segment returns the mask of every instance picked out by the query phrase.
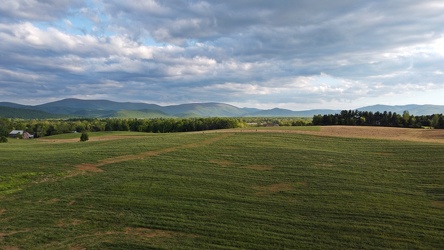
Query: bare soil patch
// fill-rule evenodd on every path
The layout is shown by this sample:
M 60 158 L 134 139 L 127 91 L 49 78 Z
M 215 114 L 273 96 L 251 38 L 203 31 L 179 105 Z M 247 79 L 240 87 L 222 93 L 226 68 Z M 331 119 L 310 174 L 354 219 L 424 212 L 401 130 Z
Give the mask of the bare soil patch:
M 227 160 L 211 160 L 208 162 L 219 165 L 220 166 L 224 167 L 228 166 L 232 164 L 232 162 Z
M 293 184 L 289 183 L 276 183 L 278 184 L 274 184 L 266 186 L 260 186 L 253 188 L 257 190 L 258 190 L 257 195 L 269 195 L 271 194 L 280 192 L 293 190 L 294 188 Z
M 433 204 L 435 207 L 443 208 L 444 210 L 444 201 L 434 201 Z
M 70 247 L 69 250 L 86 250 L 86 247 L 76 246 L 72 246 L 74 247 Z
M 3 240 L 4 237 L 10 236 L 18 233 L 26 232 L 30 231 L 27 229 L 26 230 L 18 231 L 13 231 L 8 233 L 4 233 L 0 232 L 0 240 Z
M 97 165 L 91 164 L 81 164 L 76 166 L 77 170 L 81 171 L 92 172 L 102 172 L 103 170 L 98 168 Z
M 61 200 L 57 198 L 55 198 L 50 200 L 49 199 L 48 204 L 54 204 L 59 202 Z
M 3 215 L 6 211 L 6 209 L 0 209 L 0 215 Z
M 5 250 L 19 250 L 19 248 L 14 246 L 3 246 L 2 249 Z M 0 237 L 1 239 L 1 234 Z
M 78 225 L 82 223 L 82 221 L 77 219 L 69 220 L 62 219 L 60 220 L 56 223 L 56 224 L 57 227 L 61 227 L 74 226 Z

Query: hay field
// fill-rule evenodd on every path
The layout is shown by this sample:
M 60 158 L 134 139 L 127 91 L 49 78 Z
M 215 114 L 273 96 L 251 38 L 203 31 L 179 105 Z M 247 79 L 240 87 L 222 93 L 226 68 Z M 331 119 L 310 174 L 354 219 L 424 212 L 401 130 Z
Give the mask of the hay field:
M 444 241 L 444 147 L 439 130 L 418 130 L 360 127 L 310 127 L 306 128 L 275 128 L 228 130 L 208 132 L 164 134 L 130 133 L 91 133 L 89 142 L 79 142 L 75 135 L 64 135 L 31 141 L 13 140 L 0 146 L 0 249 L 283 249 L 407 249 L 440 249 Z
M 235 129 L 245 132 L 267 132 L 290 133 L 307 134 L 325 136 L 355 138 L 379 139 L 386 140 L 397 140 L 406 141 L 421 142 L 444 143 L 444 130 L 438 129 L 416 129 L 392 127 L 382 127 L 360 126 L 324 126 L 320 127 L 285 127 L 259 128 Z

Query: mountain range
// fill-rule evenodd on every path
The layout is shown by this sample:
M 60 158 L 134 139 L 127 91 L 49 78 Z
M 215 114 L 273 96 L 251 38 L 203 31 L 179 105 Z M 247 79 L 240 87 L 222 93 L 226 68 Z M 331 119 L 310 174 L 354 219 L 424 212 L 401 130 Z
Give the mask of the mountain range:
M 117 102 L 106 100 L 83 100 L 70 98 L 38 105 L 24 105 L 8 102 L 0 102 L 0 117 L 11 118 L 36 119 L 63 118 L 157 118 L 180 117 L 311 117 L 314 115 L 335 114 L 342 110 L 324 109 L 317 109 L 301 111 L 296 111 L 285 109 L 276 108 L 267 110 L 252 108 L 239 108 L 232 105 L 221 103 L 192 103 L 176 105 L 164 106 L 153 104 L 126 102 Z M 356 109 L 362 111 L 381 112 L 388 111 L 399 113 L 406 111 L 413 115 L 429 115 L 433 114 L 444 113 L 444 105 L 404 105 L 398 106 L 376 105 Z

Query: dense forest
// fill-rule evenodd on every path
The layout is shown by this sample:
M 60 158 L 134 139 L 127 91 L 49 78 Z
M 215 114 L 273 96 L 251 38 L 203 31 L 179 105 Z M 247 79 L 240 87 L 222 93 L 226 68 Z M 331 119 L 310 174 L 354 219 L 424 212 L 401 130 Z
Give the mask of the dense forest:
M 313 125 L 356 125 L 379 126 L 402 127 L 415 128 L 428 127 L 444 129 L 444 118 L 442 114 L 426 115 L 416 116 L 410 115 L 408 111 L 404 111 L 402 115 L 395 112 L 372 112 L 364 111 L 342 110 L 339 114 L 319 115 L 314 115 L 312 122 Z
M 35 138 L 45 136 L 67 133 L 90 131 L 88 132 L 109 131 L 130 131 L 159 133 L 180 132 L 201 131 L 218 129 L 241 128 L 247 126 L 267 126 L 271 125 L 288 126 L 300 126 L 312 124 L 310 120 L 299 118 L 222 118 L 214 117 L 212 118 L 166 118 L 144 119 L 122 119 L 118 118 L 96 119 L 79 119 L 57 120 L 30 120 L 16 119 L 0 118 L 0 136 L 7 136 L 11 130 L 24 130 L 34 135 Z

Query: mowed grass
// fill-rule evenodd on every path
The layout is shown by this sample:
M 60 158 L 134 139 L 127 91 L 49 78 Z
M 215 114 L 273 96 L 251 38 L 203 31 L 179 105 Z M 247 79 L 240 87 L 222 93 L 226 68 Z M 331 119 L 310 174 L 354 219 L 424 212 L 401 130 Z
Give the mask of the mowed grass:
M 441 249 L 444 244 L 444 144 L 438 144 L 326 137 L 287 133 L 248 133 L 244 131 L 227 133 L 132 134 L 131 138 L 98 141 L 54 143 L 31 140 L 13 140 L 0 146 L 0 248 L 39 249 L 300 249 Z M 96 164 L 103 172 L 80 171 L 76 166 L 86 163 Z M 110 134 L 90 134 L 90 136 L 107 136 Z
M 236 128 L 236 130 L 245 131 L 255 131 L 259 130 L 259 131 L 263 130 L 272 131 L 320 131 L 321 127 L 319 126 L 272 126 L 268 127 L 260 126 L 261 127 L 250 126 L 252 127 Z

